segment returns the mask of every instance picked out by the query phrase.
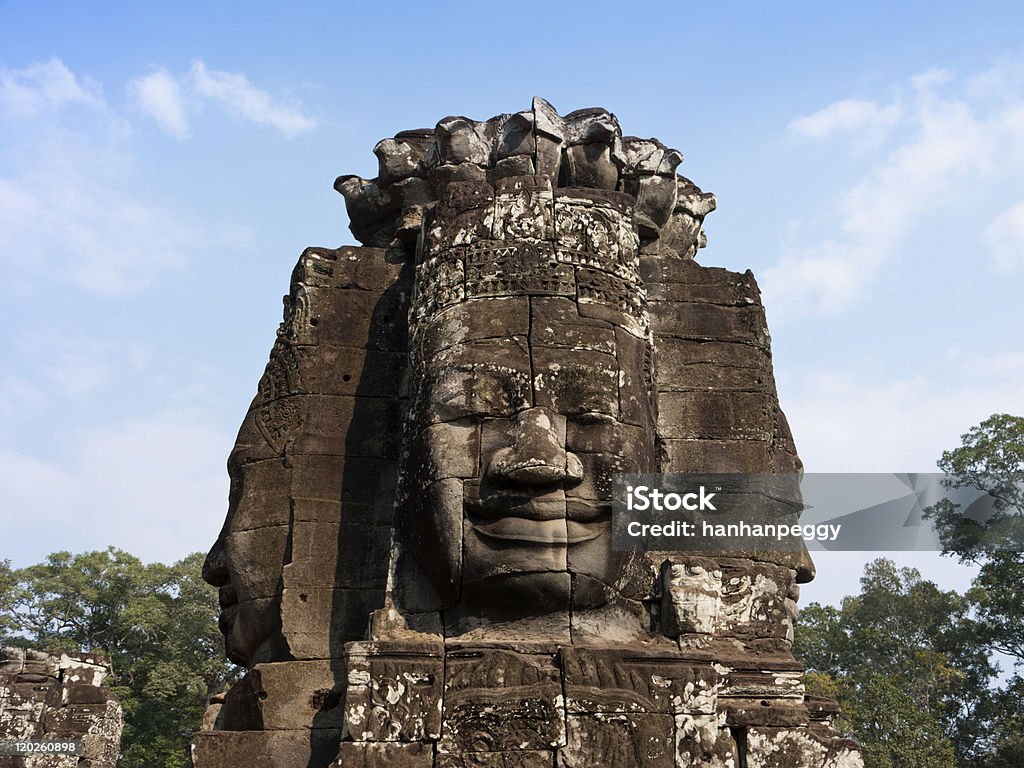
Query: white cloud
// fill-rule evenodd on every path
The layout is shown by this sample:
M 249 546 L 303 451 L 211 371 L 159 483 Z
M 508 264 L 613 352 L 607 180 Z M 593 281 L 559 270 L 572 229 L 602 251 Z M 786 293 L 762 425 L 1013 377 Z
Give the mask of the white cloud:
M 185 253 L 199 242 L 198 234 L 176 216 L 151 200 L 148 186 L 136 176 L 133 157 L 127 148 L 125 122 L 102 98 L 99 88 L 89 85 L 57 59 L 20 70 L 4 70 L 0 76 L 0 112 L 6 137 L 15 149 L 0 160 L 0 280 L 29 293 L 48 283 L 72 283 L 98 296 L 124 295 L 139 291 L 167 270 L 183 263 Z M 69 111 L 83 104 L 89 107 L 88 113 Z
M 899 117 L 901 130 L 862 163 L 868 170 L 842 194 L 827 215 L 833 235 L 828 241 L 789 244 L 778 263 L 761 274 L 767 302 L 778 319 L 811 312 L 836 313 L 854 304 L 924 216 L 946 209 L 955 216 L 955 200 L 979 196 L 1024 163 L 1019 137 L 1024 124 L 1024 95 L 1018 89 L 995 104 L 974 95 L 979 78 L 963 82 L 955 81 L 947 71 L 935 70 L 911 79 L 910 86 L 884 107 L 869 101 L 843 100 L 790 124 L 796 133 L 817 139 L 843 130 L 852 131 Z M 1014 223 L 1005 223 L 992 236 L 1002 250 L 1015 235 Z M 850 139 L 849 152 L 859 155 L 863 147 L 856 134 Z M 1006 266 L 1005 254 L 996 263 Z M 799 231 L 798 221 L 790 227 Z
M 836 133 L 857 131 L 870 126 L 885 127 L 893 125 L 900 117 L 900 109 L 895 103 L 882 107 L 870 100 L 847 99 L 834 103 L 815 113 L 794 119 L 788 126 L 794 133 L 816 139 L 823 139 Z
M 993 220 L 983 233 L 983 239 L 992 253 L 994 267 L 999 272 L 1007 274 L 1024 265 L 1024 201 L 1020 201 Z
M 223 465 L 231 439 L 212 428 L 212 415 L 196 409 L 181 409 L 79 431 L 68 435 L 71 446 L 71 460 L 59 463 L 0 448 L 0 507 L 5 508 L 4 540 L 23 544 L 7 553 L 23 565 L 39 561 L 49 552 L 65 549 L 78 552 L 114 545 L 149 561 L 172 562 L 193 551 L 207 549 L 213 542 L 225 515 L 228 481 Z
M 47 325 L 40 330 L 24 333 L 11 339 L 11 352 L 19 355 L 20 361 L 28 367 L 40 392 L 44 392 L 51 405 L 63 400 L 77 406 L 88 397 L 102 393 L 104 386 L 113 378 L 117 378 L 116 369 L 124 367 L 123 360 L 131 355 L 129 351 L 120 349 L 112 342 L 94 339 L 72 329 L 65 328 L 58 330 Z M 7 398 L 0 394 L 0 403 Z
M 99 85 L 87 79 L 80 81 L 78 77 L 66 67 L 60 59 L 54 58 L 46 62 L 19 69 L 0 68 L 0 113 L 16 117 L 34 117 L 47 110 L 58 110 L 68 105 L 77 104 L 97 109 L 104 105 Z
M 223 104 L 233 115 L 259 124 L 270 125 L 289 137 L 316 128 L 316 122 L 296 109 L 288 106 L 273 98 L 266 92 L 252 85 L 243 74 L 208 69 L 202 61 L 195 61 L 189 75 L 194 91 L 200 96 Z
M 254 85 L 241 73 L 209 69 L 202 60 L 196 60 L 192 65 L 188 73 L 178 79 L 162 68 L 146 76 L 136 78 L 129 83 L 129 92 L 144 114 L 156 121 L 161 130 L 181 140 L 189 134 L 190 114 L 199 111 L 205 103 L 218 104 L 235 118 L 274 128 L 289 138 L 315 128 L 317 124 L 315 120 L 303 114 L 298 106 L 285 101 Z
M 144 113 L 156 121 L 161 130 L 181 140 L 187 137 L 189 132 L 189 124 L 180 83 L 164 69 L 160 69 L 148 75 L 137 77 L 128 83 L 129 93 L 137 100 Z

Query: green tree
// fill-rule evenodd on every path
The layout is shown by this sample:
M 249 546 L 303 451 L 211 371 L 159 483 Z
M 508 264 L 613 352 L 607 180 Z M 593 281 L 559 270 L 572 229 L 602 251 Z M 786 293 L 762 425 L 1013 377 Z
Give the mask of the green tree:
M 980 567 L 968 595 L 973 609 L 972 618 L 964 626 L 992 649 L 1010 657 L 1015 669 L 1024 664 L 1024 494 L 1024 418 L 1007 414 L 995 414 L 963 434 L 960 447 L 943 453 L 937 465 L 947 476 L 943 483 L 949 488 L 975 488 L 988 494 L 994 508 L 993 514 L 985 519 L 974 519 L 949 499 L 943 500 L 925 512 L 935 521 L 945 553 Z M 990 751 L 982 765 L 1024 766 L 1024 679 L 1018 673 L 1000 690 L 993 693 L 989 707 Z
M 986 520 L 977 520 L 967 516 L 950 499 L 945 499 L 926 511 L 934 520 L 943 544 L 943 551 L 981 567 L 970 595 L 976 606 L 977 623 L 976 630 L 984 634 L 994 649 L 1013 657 L 1016 663 L 1024 663 L 1024 592 L 1020 589 L 1024 581 L 1024 418 L 1003 414 L 995 414 L 962 435 L 962 446 L 944 453 L 937 466 L 948 475 L 944 483 L 948 488 L 975 488 L 985 492 L 993 500 L 994 514 Z
M 4 614 L 17 631 L 16 642 L 41 648 L 74 648 L 108 654 L 114 668 L 110 687 L 117 694 L 126 712 L 120 765 L 128 767 L 183 768 L 189 764 L 187 747 L 190 734 L 199 726 L 209 697 L 230 682 L 235 671 L 223 658 L 222 640 L 215 621 L 218 613 L 216 590 L 201 581 L 202 554 L 196 553 L 169 567 L 161 564 L 147 565 L 128 553 L 113 549 L 75 555 L 62 551 L 49 556 L 46 562 L 13 572 L 15 600 Z
M 796 654 L 809 668 L 808 685 L 810 692 L 839 699 L 855 737 L 864 745 L 867 768 L 910 765 L 940 768 L 966 763 L 984 747 L 988 683 L 994 674 L 985 645 L 964 629 L 960 618 L 970 609 L 966 597 L 939 589 L 934 583 L 922 579 L 915 569 L 896 567 L 890 560 L 880 559 L 866 566 L 859 595 L 844 598 L 840 608 L 811 604 L 802 610 L 796 629 Z
M 991 757 L 984 765 L 988 768 L 1019 768 L 1024 765 L 1024 678 L 1017 676 L 994 695 L 993 702 L 994 717 L 991 738 Z
M 14 640 L 11 634 L 17 627 L 17 623 L 14 619 L 14 606 L 17 601 L 18 587 L 17 576 L 10 566 L 10 560 L 0 560 L 0 645 L 10 645 Z
M 862 743 L 866 768 L 903 768 L 908 765 L 917 768 L 947 768 L 955 765 L 954 749 L 936 716 L 913 695 L 902 678 L 891 675 L 869 675 L 858 687 L 856 696 L 849 697 L 845 703 L 848 717 L 857 724 L 857 734 Z

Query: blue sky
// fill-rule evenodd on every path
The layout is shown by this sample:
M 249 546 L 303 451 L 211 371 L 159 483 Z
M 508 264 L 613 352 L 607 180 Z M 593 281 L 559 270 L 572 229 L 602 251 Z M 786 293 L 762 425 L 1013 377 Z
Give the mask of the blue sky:
M 996 410 L 1024 414 L 1024 313 L 1024 8 L 1018 3 L 703 4 L 681 3 L 438 3 L 245 5 L 0 2 L 0 284 L 5 287 L 6 331 L 0 344 L 0 555 L 24 566 L 59 548 L 82 551 L 114 544 L 150 560 L 173 560 L 212 543 L 227 507 L 226 455 L 266 361 L 293 263 L 304 246 L 352 243 L 342 200 L 331 187 L 339 173 L 376 174 L 372 148 L 378 139 L 458 113 L 479 119 L 526 108 L 535 94 L 567 111 L 596 104 L 614 111 L 628 134 L 658 137 L 687 156 L 679 171 L 719 197 L 701 263 L 755 272 L 765 293 L 781 398 L 809 471 L 925 471 L 968 428 Z M 821 555 L 818 582 L 804 589 L 804 599 L 832 600 L 855 589 L 865 555 Z M 949 561 L 917 556 L 927 576 L 962 588 L 970 573 Z

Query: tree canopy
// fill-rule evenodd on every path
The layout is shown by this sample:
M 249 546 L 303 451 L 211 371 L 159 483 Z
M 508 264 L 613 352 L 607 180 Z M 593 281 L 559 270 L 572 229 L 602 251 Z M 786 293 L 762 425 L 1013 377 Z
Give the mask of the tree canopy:
M 16 570 L 0 562 L 0 630 L 6 643 L 46 649 L 68 648 L 102 652 L 112 659 L 113 672 L 109 685 L 124 706 L 125 720 L 120 765 L 134 767 L 182 768 L 189 765 L 188 738 L 198 728 L 210 696 L 224 688 L 236 672 L 224 659 L 222 639 L 217 627 L 217 592 L 200 578 L 203 556 L 197 552 L 173 565 L 147 564 L 127 553 L 113 548 L 76 555 L 66 552 L 54 553 L 43 563 Z
M 1024 476 L 1024 418 L 997 413 L 962 435 L 962 446 L 943 453 L 937 465 L 946 475 L 946 488 L 978 488 L 992 500 L 993 513 L 987 516 L 967 514 L 948 498 L 927 510 L 941 538 L 944 553 L 980 567 L 970 590 L 964 595 L 940 589 L 913 569 L 901 568 L 882 558 L 866 566 L 859 595 L 844 598 L 839 608 L 812 604 L 803 608 L 796 629 L 796 655 L 807 663 L 810 692 L 836 697 L 842 705 L 849 730 L 864 744 L 866 768 L 906 765 L 967 768 L 1024 766 L 1024 680 L 1017 671 L 1024 660 Z M 1000 677 L 995 654 L 1002 653 L 1016 674 Z

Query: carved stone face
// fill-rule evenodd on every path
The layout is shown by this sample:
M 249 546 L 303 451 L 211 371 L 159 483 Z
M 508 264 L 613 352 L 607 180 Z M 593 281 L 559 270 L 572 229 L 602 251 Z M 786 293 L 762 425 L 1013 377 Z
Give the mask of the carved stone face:
M 280 629 L 280 585 L 289 529 L 287 516 L 289 487 L 288 470 L 278 458 L 255 453 L 267 453 L 267 445 L 256 429 L 251 410 L 242 425 L 237 442 L 228 462 L 230 481 L 229 509 L 222 531 L 207 556 L 202 575 L 205 581 L 219 588 L 220 615 L 219 626 L 224 637 L 227 656 L 236 663 L 249 666 L 259 661 L 269 660 Z
M 623 558 L 611 551 L 611 480 L 614 473 L 650 471 L 653 463 L 653 412 L 644 371 L 647 342 L 612 323 L 579 315 L 576 303 L 569 298 L 511 297 L 503 299 L 472 300 L 451 308 L 419 330 L 423 361 L 418 383 L 410 455 L 418 458 L 406 477 L 406 495 L 411 505 L 422 561 L 438 563 L 430 574 L 443 605 L 486 614 L 533 613 L 594 605 L 607 600 L 622 572 Z

